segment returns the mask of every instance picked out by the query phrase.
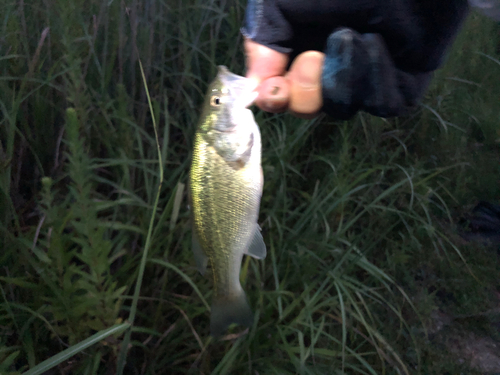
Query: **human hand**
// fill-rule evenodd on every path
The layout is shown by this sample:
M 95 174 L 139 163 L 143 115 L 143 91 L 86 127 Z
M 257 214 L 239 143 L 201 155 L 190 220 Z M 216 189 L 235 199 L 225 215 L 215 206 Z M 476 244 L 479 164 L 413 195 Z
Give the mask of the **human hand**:
M 306 51 L 295 58 L 289 70 L 286 70 L 289 62 L 289 55 L 274 50 L 246 38 L 244 44 L 247 57 L 247 77 L 256 80 L 259 84 L 258 90 L 259 94 L 255 104 L 266 111 L 275 113 L 289 111 L 298 117 L 305 118 L 312 118 L 320 112 L 323 104 L 321 89 L 321 76 L 324 59 L 324 53 L 317 51 Z
M 360 109 L 381 117 L 399 116 L 414 106 L 423 95 L 430 81 L 432 72 L 442 64 L 445 53 L 454 39 L 467 13 L 468 7 L 466 2 L 436 2 L 432 0 L 395 0 L 388 4 L 376 1 L 349 1 L 345 0 L 314 2 L 307 0 L 249 0 L 243 32 L 247 61 L 247 76 L 259 82 L 257 105 L 264 110 L 271 112 L 281 112 L 287 110 L 300 117 L 310 118 L 323 111 L 338 119 L 349 119 Z

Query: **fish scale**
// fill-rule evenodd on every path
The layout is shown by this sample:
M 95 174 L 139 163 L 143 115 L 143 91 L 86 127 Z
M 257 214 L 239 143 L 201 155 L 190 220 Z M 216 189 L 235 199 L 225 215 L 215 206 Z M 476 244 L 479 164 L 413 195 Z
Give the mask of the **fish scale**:
M 197 220 L 194 228 L 199 228 L 198 233 L 200 244 L 206 251 L 210 265 L 214 273 L 214 286 L 216 296 L 221 289 L 223 294 L 233 294 L 233 288 L 239 288 L 232 280 L 239 275 L 239 267 L 229 267 L 234 263 L 241 262 L 242 253 L 234 252 L 229 249 L 246 247 L 251 234 L 247 223 L 254 219 L 251 214 L 241 214 L 250 212 L 251 208 L 260 197 L 257 189 L 248 189 L 249 179 L 244 177 L 247 170 L 235 170 L 219 156 L 209 145 L 199 153 L 211 153 L 210 157 L 198 155 L 205 162 L 194 162 L 200 167 L 192 170 L 192 180 L 195 186 L 204 187 L 193 193 L 193 202 L 200 202 L 199 204 L 193 203 L 194 215 Z M 215 253 L 219 249 L 221 255 L 216 258 Z M 227 271 L 237 271 L 237 275 Z

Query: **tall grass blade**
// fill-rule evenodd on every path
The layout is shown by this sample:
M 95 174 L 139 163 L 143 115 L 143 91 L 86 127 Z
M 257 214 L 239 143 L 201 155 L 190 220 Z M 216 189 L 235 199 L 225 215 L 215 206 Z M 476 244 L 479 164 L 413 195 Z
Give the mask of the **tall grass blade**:
M 140 264 L 131 307 L 128 321 L 131 327 L 133 326 L 136 314 L 139 297 L 149 250 L 151 243 L 152 234 L 160 195 L 163 181 L 163 168 L 162 159 L 156 122 L 152 104 L 141 60 L 138 60 L 142 78 L 147 97 L 155 134 L 155 138 L 157 147 L 157 153 L 159 165 L 159 181 L 156 195 L 152 210 L 145 246 L 142 255 Z M 125 367 L 128 350 L 131 338 L 132 329 L 129 329 L 126 333 L 121 348 L 117 364 L 117 374 L 122 375 Z
M 40 375 L 51 369 L 61 363 L 91 346 L 103 340 L 112 335 L 118 335 L 131 327 L 130 323 L 122 323 L 96 333 L 87 339 L 73 346 L 42 362 L 33 368 L 22 374 L 25 375 Z

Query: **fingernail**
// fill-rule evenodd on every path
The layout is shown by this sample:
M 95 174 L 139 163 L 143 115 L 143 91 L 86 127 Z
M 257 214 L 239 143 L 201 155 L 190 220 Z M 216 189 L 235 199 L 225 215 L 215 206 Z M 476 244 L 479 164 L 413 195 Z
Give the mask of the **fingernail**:
M 279 95 L 280 91 L 281 91 L 281 87 L 277 86 L 274 86 L 270 88 L 269 93 L 270 96 L 275 97 L 278 95 Z
M 283 92 L 284 92 L 283 88 L 277 85 L 275 85 L 270 87 L 267 91 L 267 95 L 265 95 L 265 106 L 267 110 L 271 111 L 275 111 L 283 107 L 286 103 L 287 99 L 283 96 Z

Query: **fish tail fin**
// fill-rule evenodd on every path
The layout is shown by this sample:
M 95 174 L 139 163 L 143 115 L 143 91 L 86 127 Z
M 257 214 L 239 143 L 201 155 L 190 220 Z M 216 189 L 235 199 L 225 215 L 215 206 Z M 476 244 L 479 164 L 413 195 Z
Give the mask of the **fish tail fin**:
M 253 314 L 247 300 L 245 292 L 242 289 L 239 294 L 229 297 L 215 297 L 211 307 L 211 318 L 210 322 L 211 336 L 218 337 L 227 329 L 230 324 L 235 323 L 248 327 L 250 327 L 253 323 Z

